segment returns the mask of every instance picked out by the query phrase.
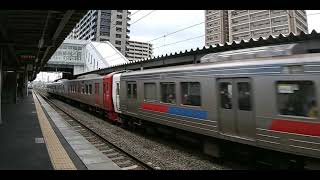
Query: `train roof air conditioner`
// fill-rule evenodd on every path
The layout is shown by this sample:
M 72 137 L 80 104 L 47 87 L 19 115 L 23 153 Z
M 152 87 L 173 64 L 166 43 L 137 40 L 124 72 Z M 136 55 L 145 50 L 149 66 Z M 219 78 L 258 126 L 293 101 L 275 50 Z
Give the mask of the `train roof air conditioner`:
M 306 53 L 307 52 L 305 46 L 295 43 L 297 44 L 290 44 L 278 45 L 259 47 L 251 48 L 236 50 L 229 51 L 216 53 L 211 53 L 204 56 L 200 59 L 201 64 L 202 63 L 213 62 L 220 62 L 236 60 L 240 60 L 251 59 L 267 57 L 283 56 L 287 56 L 289 55 Z

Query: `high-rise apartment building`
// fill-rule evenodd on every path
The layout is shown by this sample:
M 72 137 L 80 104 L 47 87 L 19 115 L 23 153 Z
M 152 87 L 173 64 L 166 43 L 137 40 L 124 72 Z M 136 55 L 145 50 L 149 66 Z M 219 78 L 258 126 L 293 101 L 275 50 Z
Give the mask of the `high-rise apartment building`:
M 304 10 L 228 10 L 229 22 L 229 41 L 239 41 L 243 39 L 246 40 L 253 38 L 266 37 L 270 35 L 288 34 L 291 32 L 298 34 L 302 31 L 308 34 L 308 29 L 306 11 Z
M 124 56 L 127 48 L 129 38 L 128 33 L 131 31 L 128 29 L 130 26 L 128 22 L 131 19 L 128 17 L 131 13 L 127 10 L 90 10 L 80 21 L 69 35 L 68 38 L 84 40 L 89 40 L 101 42 L 108 41 L 120 51 Z
M 131 61 L 142 60 L 142 59 L 151 58 L 153 53 L 152 46 L 152 44 L 143 42 L 133 41 L 129 41 L 129 43 L 126 54 L 127 54 L 127 58 Z
M 306 12 L 305 10 L 227 10 L 206 10 L 206 45 L 236 41 L 247 40 L 251 38 L 267 37 L 270 35 L 288 34 L 291 32 L 298 34 L 303 31 L 303 32 L 308 33 L 308 28 Z M 228 22 L 228 28 L 221 29 L 222 25 L 226 25 L 221 23 L 221 19 L 225 18 L 227 15 L 228 19 L 222 22 Z M 229 37 L 222 40 L 222 33 Z
M 216 44 L 220 43 L 222 44 L 226 42 L 228 42 L 229 36 L 229 32 L 228 15 L 228 11 L 226 10 L 206 10 L 205 13 L 205 44 L 208 46 L 212 44 Z

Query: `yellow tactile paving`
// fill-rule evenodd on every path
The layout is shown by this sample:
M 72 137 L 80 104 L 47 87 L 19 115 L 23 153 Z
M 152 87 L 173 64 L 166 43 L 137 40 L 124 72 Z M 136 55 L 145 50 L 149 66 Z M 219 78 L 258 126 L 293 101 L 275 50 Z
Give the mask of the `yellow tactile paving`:
M 50 124 L 42 109 L 40 104 L 33 91 L 33 97 L 36 108 L 37 114 L 41 129 L 51 161 L 53 166 L 55 170 L 76 170 L 76 168 L 72 161 L 63 147 L 55 133 Z

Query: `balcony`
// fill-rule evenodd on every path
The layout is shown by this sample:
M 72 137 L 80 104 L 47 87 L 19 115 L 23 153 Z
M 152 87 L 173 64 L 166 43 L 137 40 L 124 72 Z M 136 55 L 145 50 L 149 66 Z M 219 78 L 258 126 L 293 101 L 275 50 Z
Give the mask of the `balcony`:
M 250 10 L 250 14 L 254 14 L 255 13 L 266 11 L 266 10 Z M 267 11 L 269 11 L 267 10 Z
M 130 31 L 131 30 L 127 29 L 126 32 L 130 33 Z
M 231 11 L 231 16 L 234 17 L 243 16 L 244 15 L 248 15 L 248 10 L 236 10 L 232 12 Z

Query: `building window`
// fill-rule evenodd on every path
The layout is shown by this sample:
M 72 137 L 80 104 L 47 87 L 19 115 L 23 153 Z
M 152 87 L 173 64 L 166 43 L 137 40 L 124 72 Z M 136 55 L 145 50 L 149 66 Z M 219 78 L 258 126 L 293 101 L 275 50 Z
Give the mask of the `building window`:
M 121 34 L 116 34 L 116 38 L 121 38 Z
M 301 116 L 306 117 L 317 118 L 318 116 L 318 111 L 316 98 L 315 93 L 315 87 L 313 82 L 311 81 L 279 81 L 275 84 L 277 84 L 277 99 L 278 109 L 280 114 L 283 115 Z
M 171 82 L 167 82 L 165 83 L 160 83 L 161 91 L 161 102 L 175 104 L 176 102 L 175 84 L 176 83 Z
M 115 44 L 120 45 L 121 45 L 121 41 L 116 40 L 115 43 Z
M 122 13 L 124 11 L 122 10 L 118 10 L 116 11 Z
M 122 22 L 120 21 L 116 21 L 116 25 L 122 25 Z
M 144 99 L 147 100 L 157 100 L 156 93 L 156 84 L 154 83 L 144 83 Z
M 116 31 L 118 32 L 122 32 L 122 28 L 116 27 Z
M 119 19 L 122 19 L 122 15 L 117 15 L 118 20 Z

